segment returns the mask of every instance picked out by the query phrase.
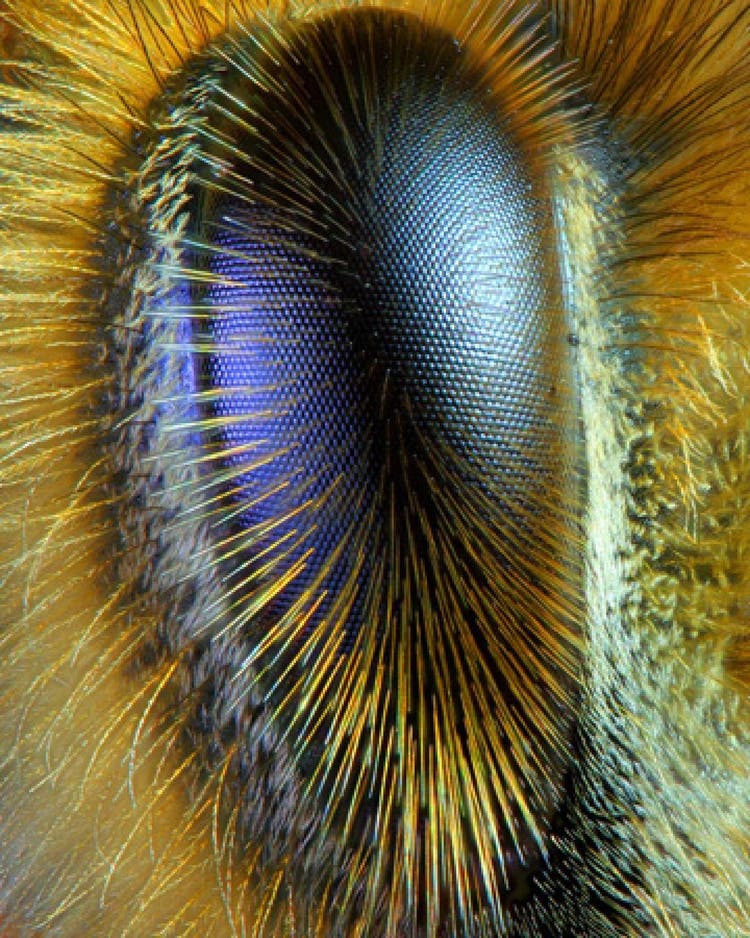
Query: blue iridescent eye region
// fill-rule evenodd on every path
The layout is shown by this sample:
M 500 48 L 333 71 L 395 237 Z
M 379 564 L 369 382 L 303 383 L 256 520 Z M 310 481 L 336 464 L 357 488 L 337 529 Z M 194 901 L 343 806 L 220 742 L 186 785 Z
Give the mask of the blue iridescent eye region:
M 228 232 L 219 236 L 220 246 L 227 250 L 213 256 L 212 267 L 220 281 L 208 291 L 214 312 L 209 329 L 214 350 L 203 365 L 210 388 L 221 393 L 212 399 L 212 410 L 220 425 L 220 446 L 226 450 L 226 461 L 235 471 L 237 523 L 246 528 L 248 549 L 257 558 L 254 565 L 266 579 L 289 583 L 270 604 L 265 614 L 277 620 L 304 597 L 311 597 L 309 617 L 303 613 L 305 632 L 330 615 L 347 580 L 362 577 L 361 562 L 352 554 L 376 480 L 371 456 L 372 440 L 366 438 L 365 389 L 354 379 L 351 340 L 325 278 L 325 266 L 285 243 L 282 233 L 261 224 L 231 233 L 232 221 L 224 219 Z M 362 600 L 355 584 L 353 605 L 347 613 L 345 645 L 362 624 Z

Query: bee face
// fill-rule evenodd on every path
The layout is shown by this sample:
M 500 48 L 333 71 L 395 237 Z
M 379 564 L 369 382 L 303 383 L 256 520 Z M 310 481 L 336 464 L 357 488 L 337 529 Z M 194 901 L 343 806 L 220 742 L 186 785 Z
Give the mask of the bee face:
M 5 311 L 0 349 L 0 451 L 6 496 L 0 520 L 4 606 L 1 752 L 2 915 L 23 933 L 480 936 L 738 934 L 747 920 L 746 514 L 747 255 L 748 5 L 519 3 L 271 3 L 19 2 L 3 13 L 8 59 L 0 101 L 0 253 Z

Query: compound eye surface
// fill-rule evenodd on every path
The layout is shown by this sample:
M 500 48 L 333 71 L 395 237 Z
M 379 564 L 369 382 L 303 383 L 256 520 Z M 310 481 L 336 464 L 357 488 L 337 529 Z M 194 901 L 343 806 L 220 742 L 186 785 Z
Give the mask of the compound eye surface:
M 508 604 L 498 567 L 518 565 L 518 551 L 549 564 L 565 547 L 547 543 L 550 527 L 564 531 L 576 513 L 575 399 L 555 262 L 549 193 L 515 138 L 512 125 L 488 99 L 481 73 L 469 71 L 450 37 L 404 17 L 369 13 L 336 17 L 299 31 L 276 65 L 280 72 L 278 89 L 239 82 L 231 97 L 253 90 L 253 116 L 235 108 L 218 123 L 233 143 L 215 148 L 213 159 L 226 158 L 225 182 L 198 182 L 197 263 L 211 282 L 193 287 L 193 302 L 209 312 L 196 323 L 212 442 L 224 450 L 248 551 L 261 557 L 267 580 L 289 582 L 275 602 L 275 616 L 302 600 L 313 619 L 342 630 L 349 647 L 365 622 L 381 628 L 388 614 L 382 604 L 401 578 L 386 544 L 413 536 L 415 556 L 424 556 L 431 539 L 454 553 L 482 541 L 482 560 L 463 559 L 461 575 L 433 574 L 456 594 L 477 591 L 489 602 Z M 377 567 L 385 577 L 377 600 L 369 585 Z M 487 582 L 479 588 L 468 571 L 483 565 Z

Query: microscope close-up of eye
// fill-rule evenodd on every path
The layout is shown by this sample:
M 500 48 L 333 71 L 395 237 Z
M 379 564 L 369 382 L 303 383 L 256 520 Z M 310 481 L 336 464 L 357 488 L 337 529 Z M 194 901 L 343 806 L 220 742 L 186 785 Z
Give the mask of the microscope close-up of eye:
M 737 0 L 0 0 L 0 707 L 0 936 L 248 936 L 252 938 L 732 938 L 750 933 L 750 4 Z

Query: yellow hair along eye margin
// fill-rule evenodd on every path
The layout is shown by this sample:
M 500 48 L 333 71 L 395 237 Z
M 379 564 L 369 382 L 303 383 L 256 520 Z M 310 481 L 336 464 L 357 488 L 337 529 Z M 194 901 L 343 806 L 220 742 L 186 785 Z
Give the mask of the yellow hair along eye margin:
M 0 621 L 8 666 L 2 694 L 2 914 L 24 933 L 171 934 L 490 936 L 696 934 L 709 922 L 726 935 L 743 920 L 747 843 L 745 464 L 748 11 L 745 4 L 519 2 L 272 3 L 21 1 L 2 7 L 4 62 L 0 92 L 0 260 L 5 314 L 0 349 L 0 457 L 5 473 L 0 564 L 8 603 Z M 717 872 L 737 867 L 734 884 Z

